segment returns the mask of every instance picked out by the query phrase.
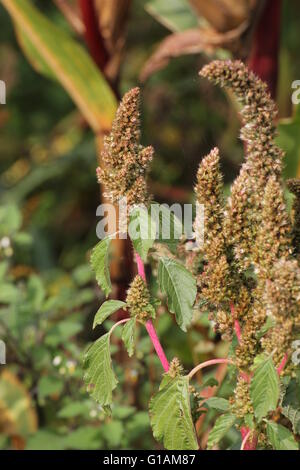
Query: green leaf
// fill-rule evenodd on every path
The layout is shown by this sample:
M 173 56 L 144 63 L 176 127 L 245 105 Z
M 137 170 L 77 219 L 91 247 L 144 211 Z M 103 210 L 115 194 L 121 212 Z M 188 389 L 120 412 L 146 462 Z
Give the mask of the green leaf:
M 221 411 L 228 411 L 229 409 L 229 401 L 223 398 L 215 397 L 209 397 L 205 402 L 206 405 L 210 408 L 215 409 Z
M 269 440 L 271 444 L 275 450 L 299 450 L 299 446 L 295 440 L 293 435 L 288 429 L 281 425 L 274 422 L 267 422 L 267 435 Z
M 268 359 L 260 364 L 254 373 L 250 386 L 250 394 L 254 410 L 255 417 L 259 422 L 266 416 L 268 412 L 276 409 L 280 394 L 279 379 L 271 356 Z
M 156 238 L 156 225 L 154 220 L 150 216 L 146 208 L 140 207 L 136 207 L 131 211 L 130 216 L 130 221 L 129 225 L 128 232 L 133 244 L 135 251 L 139 254 L 143 261 L 146 261 L 149 249 L 153 246 Z
M 87 404 L 88 403 L 84 402 L 75 401 L 70 403 L 65 406 L 58 412 L 57 416 L 60 418 L 73 418 L 78 416 L 82 416 L 84 417 L 88 415 L 89 409 Z
M 188 377 L 176 377 L 173 379 L 162 382 L 159 392 L 151 399 L 149 407 L 150 415 L 150 420 L 153 431 L 154 438 L 162 442 L 165 448 L 169 450 L 196 450 L 199 448 L 191 414 L 189 392 L 189 382 Z
M 182 31 L 187 29 L 194 28 L 198 26 L 197 17 L 191 8 L 187 0 L 152 0 L 146 4 L 145 8 L 148 12 L 153 17 L 171 31 L 176 32 Z
M 201 387 L 202 390 L 202 388 L 218 386 L 219 384 L 219 382 L 213 377 L 208 377 L 208 378 L 203 380 Z
M 163 293 L 167 295 L 168 307 L 171 313 L 175 313 L 176 319 L 177 322 L 183 331 L 186 331 L 191 322 L 193 314 L 193 307 L 195 300 L 197 291 L 196 290 L 196 281 L 193 276 L 183 265 L 176 261 L 168 258 L 162 258 L 160 261 L 158 271 L 158 279 L 160 288 Z
M 109 248 L 111 240 L 111 237 L 106 237 L 97 244 L 92 251 L 90 261 L 93 269 L 95 273 L 97 282 L 104 292 L 107 297 L 112 289 L 108 262 L 109 254 Z
M 179 219 L 169 207 L 165 204 L 152 203 L 150 207 L 151 217 L 155 222 L 157 229 L 157 240 L 161 243 L 166 244 L 173 253 L 175 252 L 178 243 L 184 231 L 183 225 Z
M 207 445 L 208 449 L 210 449 L 215 445 L 219 443 L 221 439 L 225 436 L 230 429 L 235 423 L 237 419 L 235 415 L 231 414 L 224 414 L 217 418 L 217 419 L 214 426 L 209 435 Z
M 26 54 L 31 57 L 31 62 L 35 64 L 37 69 L 48 76 L 55 76 L 66 90 L 79 108 L 92 128 L 96 133 L 110 130 L 111 125 L 117 106 L 115 97 L 108 83 L 83 47 L 73 39 L 71 35 L 55 25 L 28 0 L 2 0 L 2 4 L 7 9 L 15 24 L 21 44 L 24 48 Z
M 284 396 L 281 404 L 282 408 L 282 413 L 285 417 L 289 419 L 292 424 L 293 428 L 293 432 L 300 435 L 300 386 L 299 382 L 295 379 L 291 379 L 288 385 Z
M 133 356 L 135 345 L 135 334 L 136 320 L 137 319 L 133 318 L 127 322 L 123 328 L 122 335 L 122 339 L 128 352 L 129 357 Z
M 8 204 L 0 207 L 0 238 L 7 236 L 11 236 L 20 229 L 22 222 L 22 217 L 19 209 L 13 204 Z
M 272 328 L 276 325 L 276 321 L 273 318 L 269 317 L 268 317 L 265 323 L 257 333 L 256 336 L 259 341 L 271 328 Z
M 101 325 L 109 316 L 117 311 L 122 308 L 126 306 L 126 303 L 118 300 L 108 300 L 103 303 L 97 312 L 94 319 L 93 326 L 93 330 L 97 325 Z
M 56 377 L 52 376 L 42 376 L 38 383 L 38 394 L 39 400 L 41 400 L 49 396 L 54 395 L 60 395 L 63 389 L 64 385 L 64 384 L 61 378 Z
M 89 394 L 99 403 L 103 406 L 108 406 L 112 404 L 112 392 L 116 387 L 118 382 L 113 371 L 110 352 L 110 334 L 108 333 L 97 340 L 88 350 L 84 358 L 84 368 L 85 370 L 84 379 L 87 385 Z
M 101 433 L 99 428 L 91 426 L 82 426 L 75 430 L 70 432 L 65 436 L 63 438 L 64 448 L 71 449 L 98 450 L 101 444 Z
M 16 286 L 12 284 L 8 283 L 1 283 L 0 294 L 0 303 L 7 304 L 11 304 L 15 303 L 18 299 L 20 294 L 20 292 Z
M 80 323 L 69 320 L 65 320 L 58 323 L 49 329 L 45 338 L 45 344 L 49 346 L 55 347 L 61 344 L 65 343 L 65 341 L 74 336 L 82 330 L 82 326 Z
M 287 119 L 283 119 L 279 122 L 278 129 L 279 134 L 277 138 L 277 143 L 286 153 L 284 161 L 284 174 L 285 178 L 289 178 L 296 177 L 299 171 L 300 159 L 300 135 L 299 131 L 300 125 L 300 107 L 299 105 L 295 107 L 295 111 L 293 117 Z

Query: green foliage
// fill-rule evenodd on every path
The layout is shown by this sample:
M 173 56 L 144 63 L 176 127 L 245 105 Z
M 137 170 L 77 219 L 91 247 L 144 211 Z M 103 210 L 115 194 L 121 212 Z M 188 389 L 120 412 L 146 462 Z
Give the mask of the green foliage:
M 175 314 L 177 323 L 184 332 L 191 323 L 193 312 L 193 307 L 196 296 L 196 281 L 192 275 L 183 265 L 176 261 L 168 258 L 162 258 L 159 263 L 158 280 L 160 288 L 167 297 L 169 311 Z
M 93 324 L 93 328 L 94 328 L 98 325 L 100 325 L 111 315 L 120 309 L 126 306 L 126 303 L 121 301 L 115 300 L 108 300 L 103 303 L 97 312 L 95 316 Z
M 210 449 L 215 445 L 219 443 L 228 432 L 230 429 L 235 423 L 237 419 L 235 415 L 231 414 L 227 413 L 229 414 L 224 414 L 218 417 L 211 432 L 210 433 L 208 439 L 208 444 L 207 442 L 208 449 Z
M 123 328 L 122 335 L 122 339 L 128 352 L 129 357 L 133 356 L 135 347 L 135 338 L 136 324 L 136 320 L 137 319 L 133 318 L 127 322 Z
M 149 249 L 152 247 L 156 238 L 156 226 L 155 222 L 151 217 L 148 212 L 146 208 L 138 207 L 133 209 L 130 213 L 129 236 L 130 236 L 135 250 L 140 256 L 143 261 L 146 261 Z
M 299 137 L 300 115 L 300 107 L 299 105 L 295 107 L 294 114 L 291 118 L 286 119 L 282 119 L 279 123 L 278 127 L 279 135 L 277 141 L 280 147 L 286 152 L 285 161 L 285 167 L 284 172 L 285 178 L 291 178 L 298 174 L 299 174 L 299 169 L 300 157 L 299 150 L 300 142 Z
M 271 445 L 276 450 L 299 450 L 299 446 L 296 441 L 292 433 L 285 427 L 277 423 L 268 421 L 267 424 L 267 435 Z
M 182 31 L 186 29 L 198 27 L 197 18 L 195 14 L 191 8 L 187 0 L 150 0 L 146 5 L 147 10 L 154 18 L 160 22 L 166 27 L 172 31 Z
M 116 107 L 116 102 L 113 94 L 108 84 L 84 49 L 68 34 L 56 26 L 35 8 L 29 0 L 3 0 L 3 4 L 10 14 L 22 36 L 26 40 L 21 40 L 21 44 L 39 71 L 48 74 L 51 70 L 51 77 L 55 76 L 73 99 L 95 132 L 104 131 L 110 128 L 112 120 Z
M 250 394 L 254 409 L 254 413 L 257 420 L 260 421 L 268 414 L 268 412 L 276 409 L 280 393 L 278 376 L 271 357 L 260 364 L 255 371 L 250 386 Z
M 109 252 L 109 248 L 111 240 L 111 237 L 106 237 L 97 244 L 92 251 L 90 260 L 91 264 L 96 276 L 97 282 L 104 292 L 107 297 L 112 290 L 111 284 L 109 268 L 108 264 Z
M 298 377 L 297 379 L 291 379 L 287 387 L 281 403 L 282 411 L 283 415 L 288 418 L 292 425 L 293 431 L 296 434 L 300 434 L 300 385 Z
M 160 243 L 166 244 L 173 254 L 174 252 L 175 254 L 178 243 L 184 232 L 182 223 L 174 213 L 165 204 L 161 204 L 151 203 L 151 216 L 155 221 L 157 228 L 157 241 Z
M 88 387 L 89 392 L 94 399 L 103 406 L 110 406 L 112 403 L 112 392 L 116 387 L 118 382 L 113 371 L 112 367 L 110 351 L 110 333 L 107 333 L 97 340 L 87 351 L 84 358 L 84 368 L 85 370 L 84 379 Z
M 198 445 L 191 414 L 189 392 L 189 382 L 188 377 L 183 377 L 179 376 L 172 379 L 163 381 L 157 394 L 151 399 L 149 407 L 151 424 L 154 436 L 158 441 L 162 441 L 166 449 L 171 450 L 198 450 Z
M 229 411 L 229 401 L 223 398 L 219 397 L 211 397 L 206 400 L 205 403 L 209 408 L 218 410 L 219 411 L 225 411 L 223 412 Z

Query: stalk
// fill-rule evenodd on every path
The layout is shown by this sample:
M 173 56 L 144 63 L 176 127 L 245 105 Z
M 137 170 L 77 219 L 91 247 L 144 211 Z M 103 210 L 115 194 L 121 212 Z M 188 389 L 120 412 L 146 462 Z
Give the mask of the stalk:
M 152 321 L 148 319 L 145 326 L 150 338 L 154 348 L 159 358 L 163 368 L 166 373 L 169 369 L 169 363 L 167 359 L 162 346 L 157 335 L 155 328 Z M 146 284 L 146 280 L 145 269 L 144 264 L 138 253 L 135 253 L 135 256 L 137 264 L 138 273 Z

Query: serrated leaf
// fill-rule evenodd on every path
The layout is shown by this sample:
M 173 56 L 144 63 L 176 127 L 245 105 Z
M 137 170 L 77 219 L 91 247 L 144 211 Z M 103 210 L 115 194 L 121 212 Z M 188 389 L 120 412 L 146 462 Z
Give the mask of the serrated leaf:
M 223 398 L 219 397 L 209 397 L 205 402 L 206 405 L 210 408 L 215 409 L 221 411 L 228 411 L 229 409 L 229 401 Z
M 271 357 L 268 358 L 268 359 L 260 364 L 254 373 L 250 386 L 250 394 L 254 410 L 255 417 L 259 422 L 266 416 L 268 412 L 276 409 L 280 394 L 279 379 Z
M 157 241 L 160 243 L 166 244 L 172 252 L 175 252 L 179 241 L 184 231 L 183 225 L 179 219 L 169 207 L 165 204 L 152 203 L 150 207 L 151 217 L 155 222 L 157 229 Z
M 87 385 L 90 395 L 99 403 L 103 406 L 108 406 L 112 404 L 112 393 L 118 382 L 113 370 L 110 352 L 110 334 L 108 333 L 97 340 L 87 351 L 84 358 L 84 368 L 85 370 L 84 379 Z
M 150 14 L 158 21 L 166 27 L 172 31 L 182 31 L 186 29 L 197 27 L 198 24 L 196 15 L 191 8 L 187 0 L 153 0 L 148 2 L 145 7 L 149 14 Z
M 284 396 L 282 400 L 282 413 L 285 417 L 289 419 L 293 427 L 293 432 L 300 435 L 300 386 L 299 382 L 295 379 L 291 379 L 286 389 Z
M 130 221 L 129 225 L 128 232 L 133 244 L 135 251 L 139 254 L 143 261 L 146 261 L 149 249 L 153 246 L 156 238 L 156 225 L 154 220 L 150 216 L 146 208 L 140 207 L 136 207 L 131 211 L 130 216 Z
M 293 432 L 296 434 L 300 434 L 300 410 L 299 408 L 295 408 L 291 405 L 287 405 L 282 408 L 282 414 L 287 418 L 288 418 L 291 423 L 293 428 Z
M 92 128 L 96 133 L 110 129 L 117 105 L 115 97 L 108 83 L 83 47 L 73 39 L 71 35 L 53 23 L 27 0 L 2 0 L 3 4 L 11 16 L 17 29 L 21 45 L 37 69 L 48 76 L 55 76 L 66 90 L 79 108 Z
M 108 300 L 103 303 L 97 312 L 94 319 L 93 326 L 93 330 L 97 325 L 101 325 L 109 316 L 117 311 L 122 308 L 126 306 L 126 303 L 118 300 Z
M 267 435 L 269 440 L 271 444 L 275 450 L 299 450 L 299 446 L 295 440 L 294 436 L 288 429 L 281 425 L 274 422 L 267 422 Z
M 237 419 L 235 415 L 231 414 L 224 414 L 217 418 L 217 419 L 214 426 L 209 435 L 207 445 L 208 449 L 210 449 L 215 445 L 219 443 L 221 439 L 225 436 L 230 429 L 235 423 Z
M 112 288 L 111 284 L 109 268 L 108 262 L 109 256 L 109 248 L 111 240 L 111 237 L 106 237 L 97 244 L 92 251 L 91 257 L 90 259 L 91 265 L 95 273 L 97 282 L 104 292 L 107 298 Z
M 193 307 L 195 300 L 197 291 L 196 288 L 196 281 L 193 276 L 183 265 L 176 261 L 168 258 L 162 258 L 160 261 L 158 271 L 158 279 L 160 288 L 163 293 L 167 295 L 168 307 L 171 313 L 175 313 L 176 319 L 177 322 L 183 331 L 186 331 L 191 322 L 193 314 Z
M 137 319 L 133 318 L 127 322 L 123 328 L 122 335 L 122 339 L 127 350 L 129 357 L 133 356 L 135 345 L 135 336 L 136 320 Z
M 196 450 L 199 448 L 191 414 L 189 392 L 189 382 L 188 377 L 176 377 L 170 380 L 163 380 L 162 384 L 158 393 L 151 399 L 149 407 L 150 415 L 150 420 L 153 432 L 154 438 L 162 442 L 165 448 L 169 450 Z

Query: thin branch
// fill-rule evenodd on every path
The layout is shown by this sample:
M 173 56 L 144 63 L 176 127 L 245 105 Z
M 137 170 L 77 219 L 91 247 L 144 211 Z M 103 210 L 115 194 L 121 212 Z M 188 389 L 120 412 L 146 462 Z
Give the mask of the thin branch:
M 218 364 L 229 364 L 234 365 L 234 363 L 232 360 L 223 358 L 221 359 L 217 359 L 209 360 L 198 365 L 194 368 L 191 371 L 188 375 L 189 380 L 190 379 L 200 370 L 207 367 Z
M 80 9 L 82 16 L 83 22 L 85 26 L 85 32 L 84 36 L 89 49 L 91 55 L 101 71 L 104 71 L 106 65 L 109 59 L 109 55 L 106 47 L 104 39 L 98 25 L 97 17 L 95 7 L 93 0 L 78 0 Z

